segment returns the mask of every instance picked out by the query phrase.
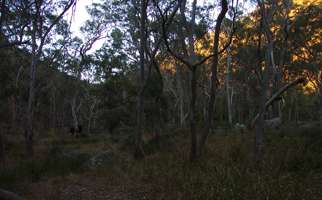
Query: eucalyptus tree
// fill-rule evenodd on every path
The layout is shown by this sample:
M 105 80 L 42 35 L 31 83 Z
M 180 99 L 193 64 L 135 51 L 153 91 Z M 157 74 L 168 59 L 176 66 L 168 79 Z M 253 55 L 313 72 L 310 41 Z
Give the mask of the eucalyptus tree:
M 92 17 L 91 23 L 109 27 L 106 31 L 109 35 L 113 37 L 112 41 L 107 40 L 103 46 L 103 48 L 96 53 L 97 58 L 103 58 L 102 62 L 98 65 L 102 67 L 98 71 L 104 74 L 105 78 L 112 75 L 113 71 L 113 64 L 119 64 L 124 66 L 123 62 L 126 61 L 129 66 L 137 63 L 140 67 L 138 86 L 137 117 L 137 127 L 135 143 L 136 143 L 134 153 L 136 157 L 143 157 L 142 143 L 141 139 L 144 125 L 144 102 L 143 89 L 145 81 L 145 61 L 146 37 L 145 33 L 146 29 L 145 25 L 147 16 L 147 1 L 138 1 L 134 0 L 129 2 L 121 0 L 115 0 L 111 1 L 104 1 L 100 3 L 94 4 L 89 8 L 89 12 Z M 127 41 L 124 44 L 121 40 Z M 117 27 L 119 28 L 112 28 L 112 26 Z
M 198 152 L 200 153 L 206 141 L 211 125 L 213 118 L 213 111 L 215 96 L 215 87 L 217 79 L 217 75 L 218 55 L 226 50 L 226 49 L 230 44 L 232 40 L 232 33 L 230 36 L 227 44 L 223 45 L 223 49 L 219 50 L 218 48 L 219 44 L 219 38 L 221 23 L 224 18 L 226 13 L 228 10 L 228 5 L 227 1 L 222 1 L 222 10 L 218 17 L 216 24 L 213 51 L 210 55 L 201 58 L 196 55 L 195 43 L 197 38 L 196 29 L 197 26 L 196 19 L 197 1 L 192 1 L 189 22 L 187 19 L 186 13 L 187 1 L 178 1 L 178 5 L 180 9 L 179 22 L 181 24 L 181 28 L 178 40 L 179 40 L 182 47 L 183 55 L 180 55 L 172 49 L 169 40 L 168 31 L 165 25 L 166 23 L 165 18 L 160 7 L 158 9 L 161 15 L 163 21 L 162 25 L 164 42 L 168 51 L 173 57 L 186 66 L 190 71 L 190 114 L 189 112 L 190 120 L 191 143 L 190 156 L 190 160 L 195 160 L 198 156 Z M 199 146 L 198 143 L 198 138 L 196 128 L 197 119 L 196 115 L 197 79 L 197 69 L 210 58 L 213 58 L 211 84 L 209 104 L 207 108 L 208 112 L 206 125 L 206 129 L 200 139 Z M 173 18 L 175 13 L 171 16 L 167 16 L 167 18 Z
M 312 4 L 307 6 L 303 5 L 295 5 L 291 8 L 296 14 L 290 21 L 290 25 L 288 37 L 289 45 L 288 51 L 290 56 L 285 58 L 285 64 L 290 73 L 296 75 L 300 75 L 304 73 L 307 77 L 311 86 L 311 88 L 318 98 L 319 112 L 318 118 L 322 119 L 322 70 L 321 66 L 322 60 L 322 51 L 321 36 L 322 10 L 321 6 L 317 2 L 316 4 Z M 292 67 L 288 67 L 290 62 L 292 63 Z
M 174 10 L 169 17 L 172 21 L 178 9 L 180 10 L 180 17 L 179 15 L 181 26 L 179 38 L 182 50 L 184 52 L 183 57 L 176 52 L 175 52 L 169 44 L 168 37 L 168 31 L 166 25 L 167 23 L 165 15 L 162 10 L 160 6 L 156 4 L 162 19 L 162 25 L 163 35 L 164 41 L 168 51 L 170 54 L 188 67 L 190 71 L 190 87 L 191 91 L 190 102 L 190 124 L 191 140 L 190 159 L 194 161 L 197 157 L 197 143 L 196 120 L 197 122 L 196 113 L 197 79 L 196 74 L 197 66 L 201 65 L 205 60 L 205 59 L 201 62 L 197 61 L 195 50 L 195 25 L 197 2 L 196 0 L 192 1 L 192 8 L 189 22 L 187 21 L 186 12 L 186 7 L 187 1 L 181 0 L 177 4 Z M 185 42 L 185 40 L 188 40 L 188 46 Z
M 29 91 L 27 108 L 26 115 L 25 135 L 27 152 L 29 156 L 33 156 L 33 152 L 34 130 L 33 125 L 35 93 L 36 78 L 37 74 L 37 69 L 41 60 L 43 54 L 43 50 L 44 46 L 50 42 L 51 33 L 55 25 L 62 19 L 64 15 L 76 2 L 75 0 L 71 0 L 67 1 L 59 1 L 54 3 L 51 1 L 34 1 L 30 2 L 30 8 L 24 8 L 28 10 L 28 21 L 26 37 L 31 40 L 31 46 L 29 47 L 31 52 L 31 63 L 29 67 Z
M 226 0 L 222 0 L 221 3 L 221 10 L 217 18 L 215 27 L 215 31 L 213 49 L 213 59 L 211 65 L 211 72 L 210 93 L 210 98 L 209 98 L 207 110 L 208 110 L 207 116 L 205 124 L 205 129 L 200 140 L 200 146 L 199 153 L 202 153 L 202 148 L 203 148 L 205 144 L 210 131 L 211 130 L 212 122 L 214 114 L 214 107 L 216 95 L 217 81 L 217 75 L 219 55 L 223 52 L 230 46 L 234 32 L 234 26 L 236 14 L 237 14 L 238 0 L 237 0 L 236 5 L 236 10 L 232 5 L 233 13 L 233 18 L 232 31 L 229 37 L 229 41 L 224 45 L 223 49 L 219 49 L 219 38 L 221 31 L 221 25 L 224 19 L 226 14 L 228 11 L 228 3 Z
M 15 46 L 19 46 L 30 43 L 24 36 L 30 24 L 30 15 L 28 11 L 32 6 L 32 1 L 24 1 L 6 0 L 2 0 L 0 4 L 2 5 L 0 10 L 1 14 L 0 19 L 0 49 L 3 48 L 11 47 Z
M 99 4 L 93 4 L 90 9 L 90 13 L 96 21 L 109 27 L 111 27 L 108 31 L 110 37 L 105 42 L 101 49 L 95 53 L 97 64 L 97 72 L 105 76 L 102 80 L 107 81 L 115 72 L 119 73 L 138 72 L 137 97 L 137 118 L 136 149 L 135 151 L 136 157 L 141 157 L 143 153 L 141 146 L 141 139 L 143 130 L 145 126 L 144 120 L 145 116 L 144 100 L 147 96 L 147 88 L 151 79 L 149 78 L 155 71 L 162 86 L 162 78 L 157 58 L 157 55 L 160 51 L 162 41 L 162 37 L 158 28 L 158 13 L 153 6 L 155 2 L 149 1 L 139 1 L 135 0 L 131 1 L 114 0 L 112 1 L 105 1 Z M 112 26 L 117 26 L 117 28 L 112 28 Z
M 137 158 L 143 157 L 144 156 L 144 152 L 142 148 L 142 137 L 144 130 L 144 96 L 143 94 L 145 78 L 145 51 L 147 39 L 146 32 L 147 10 L 148 1 L 146 0 L 141 0 L 140 3 L 140 21 L 139 25 L 140 29 L 139 31 L 140 39 L 139 56 L 140 58 L 139 62 L 140 66 L 139 85 L 139 90 L 137 108 L 137 131 L 134 156 Z

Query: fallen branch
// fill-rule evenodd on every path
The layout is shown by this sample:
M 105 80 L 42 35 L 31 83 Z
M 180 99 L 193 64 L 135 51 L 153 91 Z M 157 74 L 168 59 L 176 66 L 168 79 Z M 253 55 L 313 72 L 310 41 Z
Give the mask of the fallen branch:
M 301 77 L 287 84 L 281 88 L 274 94 L 271 97 L 265 104 L 265 110 L 282 94 L 290 88 L 306 81 L 306 78 L 302 77 Z M 254 118 L 251 123 L 251 126 L 249 127 L 253 128 L 258 119 L 260 115 L 260 114 L 264 114 L 262 113 L 258 113 Z

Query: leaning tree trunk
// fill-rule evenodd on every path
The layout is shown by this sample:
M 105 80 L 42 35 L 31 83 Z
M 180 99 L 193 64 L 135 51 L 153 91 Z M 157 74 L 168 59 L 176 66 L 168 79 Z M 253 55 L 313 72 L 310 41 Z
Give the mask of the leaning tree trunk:
M 264 104 L 265 108 L 263 112 L 265 112 L 268 107 L 275 101 L 285 92 L 292 87 L 293 87 L 301 83 L 303 83 L 307 80 L 303 77 L 301 77 L 289 83 L 282 87 L 267 100 Z M 251 128 L 255 126 L 255 124 L 258 120 L 261 113 L 259 112 L 254 118 L 251 123 Z M 294 102 L 294 100 L 291 101 Z

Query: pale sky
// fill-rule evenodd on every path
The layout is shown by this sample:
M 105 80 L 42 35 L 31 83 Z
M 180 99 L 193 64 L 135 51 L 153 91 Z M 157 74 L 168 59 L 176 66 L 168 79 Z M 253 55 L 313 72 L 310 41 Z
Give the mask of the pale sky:
M 88 6 L 92 4 L 93 3 L 98 3 L 102 1 L 100 0 L 78 0 L 76 5 L 76 9 L 74 15 L 71 22 L 71 30 L 74 35 L 78 37 L 83 39 L 82 35 L 80 31 L 80 28 L 90 16 L 88 14 L 86 10 L 86 6 Z M 103 43 L 103 41 L 97 41 L 93 46 L 92 50 L 89 51 L 92 52 L 101 47 Z M 72 16 L 72 11 L 69 11 L 67 18 L 68 22 L 69 22 Z
M 93 3 L 97 3 L 102 1 L 100 0 L 78 0 L 76 7 L 75 15 L 72 21 L 71 27 L 71 31 L 75 33 L 76 35 L 80 36 L 79 30 L 80 28 L 89 17 L 89 16 L 86 10 L 86 6 L 90 5 Z M 69 22 L 71 16 L 71 12 L 69 12 L 68 19 Z
M 89 16 L 86 10 L 86 6 L 90 5 L 93 3 L 98 3 L 103 1 L 101 0 L 78 0 L 74 17 L 72 21 L 71 27 L 71 31 L 77 36 L 81 38 L 83 38 L 81 33 L 80 32 L 80 27 L 84 24 L 87 19 L 89 19 Z M 213 4 L 214 1 L 212 0 L 199 0 L 198 3 L 199 5 L 210 4 L 208 3 Z M 93 51 L 98 48 L 102 45 L 103 41 L 97 41 L 96 45 L 95 43 L 92 50 Z M 71 14 L 71 10 L 67 16 L 67 20 L 70 21 Z M 253 10 L 250 7 L 248 3 L 246 3 L 246 8 L 247 6 L 249 10 Z M 212 14 L 215 20 L 216 16 L 219 13 L 214 13 Z M 239 2 L 244 2 L 243 0 L 239 0 Z M 192 0 L 187 0 L 190 1 Z

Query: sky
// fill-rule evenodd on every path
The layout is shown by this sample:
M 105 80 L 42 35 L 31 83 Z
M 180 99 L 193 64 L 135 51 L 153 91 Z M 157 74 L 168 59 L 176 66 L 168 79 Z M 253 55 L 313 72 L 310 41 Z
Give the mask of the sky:
M 89 17 L 89 16 L 86 10 L 86 6 L 90 5 L 93 3 L 97 3 L 101 1 L 99 0 L 78 0 L 76 7 L 75 14 L 72 20 L 71 29 L 71 31 L 75 34 L 79 36 L 81 36 L 79 29 Z M 67 18 L 69 22 L 72 12 L 70 11 Z
M 80 33 L 79 29 L 89 17 L 89 16 L 86 10 L 86 6 L 88 6 L 92 4 L 93 3 L 98 3 L 102 1 L 100 0 L 78 0 L 76 7 L 75 15 L 72 21 L 71 30 L 74 34 L 80 37 L 81 37 L 81 33 Z M 72 13 L 70 12 L 69 11 L 68 20 L 69 22 Z M 209 1 L 210 0 L 202 0 L 198 2 L 201 3 Z
M 75 36 L 77 36 L 81 38 L 83 38 L 81 32 L 80 33 L 80 28 L 90 16 L 88 14 L 86 10 L 86 6 L 88 6 L 92 4 L 93 3 L 98 3 L 102 1 L 103 0 L 78 0 L 76 7 L 75 14 L 73 18 L 72 17 L 71 30 Z M 90 51 L 93 51 L 101 47 L 103 43 L 103 41 L 97 41 L 96 44 L 93 45 L 93 49 Z M 199 0 L 198 3 L 199 5 L 208 4 L 213 2 L 213 0 Z M 72 12 L 70 11 L 67 16 L 67 20 L 70 21 L 72 14 Z M 239 2 L 244 2 L 240 0 L 239 0 Z M 214 13 L 214 15 L 217 15 L 217 13 Z M 188 2 L 191 1 L 193 0 L 188 0 Z M 249 6 L 248 4 L 247 8 Z M 216 17 L 214 16 L 213 16 L 214 18 Z
M 71 18 L 72 16 L 72 11 L 70 10 L 66 18 L 68 22 L 69 21 L 72 19 L 70 28 L 74 36 L 78 36 L 78 37 L 83 39 L 83 37 L 80 31 L 80 27 L 84 24 L 86 20 L 90 18 L 90 17 L 86 10 L 86 6 L 88 6 L 92 4 L 93 3 L 98 3 L 102 1 L 100 0 L 78 0 L 76 5 L 76 9 L 73 18 Z M 103 43 L 103 41 L 97 41 L 95 45 L 94 43 L 92 50 L 91 50 L 88 52 L 92 52 L 101 47 Z

